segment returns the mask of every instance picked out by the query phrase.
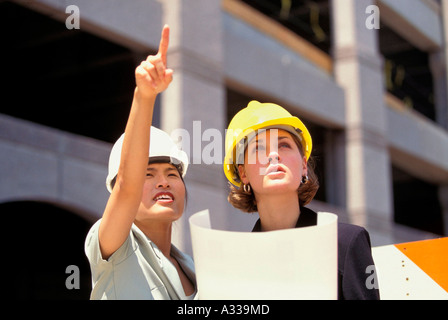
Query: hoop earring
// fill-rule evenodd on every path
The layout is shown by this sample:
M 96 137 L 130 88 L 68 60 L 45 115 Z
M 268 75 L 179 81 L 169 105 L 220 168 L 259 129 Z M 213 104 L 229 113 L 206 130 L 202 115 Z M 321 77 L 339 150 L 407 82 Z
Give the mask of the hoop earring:
M 251 192 L 251 189 L 250 184 L 243 184 L 243 188 L 244 192 L 249 193 Z
M 302 177 L 301 183 L 304 184 L 308 183 L 309 179 L 307 175 L 306 175 Z

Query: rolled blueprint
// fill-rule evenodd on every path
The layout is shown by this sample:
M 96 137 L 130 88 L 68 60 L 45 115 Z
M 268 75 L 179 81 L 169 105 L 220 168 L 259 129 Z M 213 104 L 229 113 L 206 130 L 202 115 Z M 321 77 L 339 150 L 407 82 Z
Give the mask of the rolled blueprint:
M 317 226 L 265 232 L 237 232 L 212 229 L 210 225 L 209 211 L 205 210 L 192 215 L 189 220 L 191 232 L 199 299 L 241 300 L 305 299 L 333 300 L 337 298 L 337 218 L 336 214 L 319 212 Z

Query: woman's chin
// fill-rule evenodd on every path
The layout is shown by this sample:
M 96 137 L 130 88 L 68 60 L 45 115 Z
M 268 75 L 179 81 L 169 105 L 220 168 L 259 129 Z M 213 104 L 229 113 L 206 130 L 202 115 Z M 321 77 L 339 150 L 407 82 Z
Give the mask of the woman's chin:
M 263 189 L 268 192 L 270 193 L 275 192 L 279 192 L 283 193 L 288 192 L 296 192 L 300 184 L 294 184 L 289 181 L 287 181 L 283 179 L 268 179 L 264 181 L 263 185 Z

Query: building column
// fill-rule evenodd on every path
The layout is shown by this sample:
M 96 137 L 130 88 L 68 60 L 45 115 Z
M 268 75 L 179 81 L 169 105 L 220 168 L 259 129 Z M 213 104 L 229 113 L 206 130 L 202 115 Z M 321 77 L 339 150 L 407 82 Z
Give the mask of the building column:
M 445 236 L 448 236 L 448 184 L 444 184 L 446 185 L 440 185 L 439 188 L 438 195 L 440 203 L 442 210 L 442 217 L 444 226 L 444 230 L 443 231 Z
M 346 105 L 346 179 L 347 188 L 346 199 L 347 210 L 352 223 L 370 227 L 369 231 L 375 229 L 385 234 L 393 219 L 393 203 L 390 161 L 387 146 L 387 123 L 384 99 L 383 72 L 383 62 L 378 49 L 378 30 L 366 28 L 366 20 L 372 15 L 366 12 L 367 7 L 376 3 L 372 0 L 332 0 L 333 36 L 334 71 L 336 82 L 345 89 Z
M 226 124 L 225 90 L 222 67 L 223 61 L 221 11 L 221 1 L 211 0 L 184 1 L 180 0 L 163 0 L 163 23 L 170 25 L 170 42 L 167 57 L 168 67 L 174 70 L 173 82 L 161 98 L 161 127 L 175 138 L 181 136 L 182 146 L 189 156 L 190 164 L 185 180 L 188 194 L 187 206 L 182 219 L 177 222 L 173 229 L 173 242 L 180 249 L 191 254 L 191 243 L 188 219 L 192 214 L 200 210 L 209 209 L 212 225 L 219 227 L 226 225 L 226 183 L 222 168 L 224 132 Z
M 335 205 L 339 207 L 346 208 L 346 170 L 345 166 L 346 162 L 345 155 L 345 133 L 341 130 L 328 130 L 326 134 L 324 151 L 326 159 L 325 161 L 326 183 L 326 194 L 327 202 Z
M 447 83 L 447 73 L 446 64 L 447 60 L 445 58 L 446 54 L 443 50 L 432 53 L 430 53 L 429 58 L 434 87 L 433 90 L 434 99 L 435 115 L 435 122 L 443 128 L 448 129 L 448 116 L 447 93 L 448 86 Z
M 444 128 L 448 130 L 448 106 L 446 103 L 447 99 L 448 85 L 448 73 L 447 75 L 448 70 L 447 65 L 448 67 L 448 0 L 442 0 L 441 3 L 442 25 L 444 38 L 443 39 L 443 57 L 444 61 L 439 63 L 444 66 L 443 71 L 444 69 L 444 80 L 443 82 L 445 86 L 440 90 L 443 90 L 445 94 L 444 93 L 445 104 L 442 100 L 438 105 L 436 102 L 436 122 Z

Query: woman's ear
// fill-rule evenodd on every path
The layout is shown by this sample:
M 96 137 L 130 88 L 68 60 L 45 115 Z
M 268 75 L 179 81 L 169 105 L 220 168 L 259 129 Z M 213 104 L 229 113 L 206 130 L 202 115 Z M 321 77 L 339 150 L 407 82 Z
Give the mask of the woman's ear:
M 240 179 L 243 184 L 247 184 L 248 183 L 248 179 L 246 174 L 245 169 L 243 165 L 238 165 L 238 170 Z
M 307 160 L 305 156 L 302 159 L 302 166 L 303 174 L 301 175 L 306 176 L 307 176 L 307 169 L 308 171 L 307 164 Z

